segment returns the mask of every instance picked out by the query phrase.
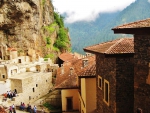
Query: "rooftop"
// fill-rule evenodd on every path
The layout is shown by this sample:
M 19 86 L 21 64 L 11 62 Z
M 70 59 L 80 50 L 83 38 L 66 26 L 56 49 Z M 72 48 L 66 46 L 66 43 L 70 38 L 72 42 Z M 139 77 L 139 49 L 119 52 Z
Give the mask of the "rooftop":
M 142 20 L 134 22 L 133 22 L 126 24 L 121 25 L 114 28 L 113 29 L 113 30 L 117 29 L 130 28 L 139 28 L 150 27 L 150 18 Z
M 63 53 L 58 57 L 62 60 L 65 61 L 69 61 L 74 59 L 78 59 L 74 54 L 70 53 Z
M 121 38 L 119 39 L 118 39 L 110 41 L 103 43 L 98 44 L 91 46 L 89 46 L 85 48 L 84 47 L 84 51 L 93 53 L 97 53 L 110 54 L 118 54 L 122 53 L 120 54 L 130 53 L 134 53 L 134 38 Z
M 79 77 L 95 77 L 96 75 L 96 65 L 94 61 L 93 65 L 91 65 L 86 69 L 81 71 Z
M 95 64 L 95 56 L 93 55 L 94 56 L 90 56 L 86 57 L 86 60 L 88 59 L 87 67 L 86 65 L 84 68 L 83 63 L 83 61 L 85 58 L 81 59 L 71 60 L 73 61 L 64 62 L 63 66 L 59 68 L 58 68 L 57 72 L 57 76 L 55 86 L 55 88 L 65 89 L 72 88 L 78 88 L 78 84 L 77 80 L 78 76 L 82 75 L 83 76 L 85 75 L 81 74 L 88 69 L 87 73 L 86 71 L 86 75 L 87 77 L 89 73 L 89 76 L 95 76 L 92 74 L 95 74 L 95 71 L 92 71 L 96 68 L 92 68 L 90 69 L 91 66 Z M 65 73 L 62 73 L 62 71 L 63 69 L 64 70 L 63 72 Z M 93 72 L 90 72 L 91 71 Z

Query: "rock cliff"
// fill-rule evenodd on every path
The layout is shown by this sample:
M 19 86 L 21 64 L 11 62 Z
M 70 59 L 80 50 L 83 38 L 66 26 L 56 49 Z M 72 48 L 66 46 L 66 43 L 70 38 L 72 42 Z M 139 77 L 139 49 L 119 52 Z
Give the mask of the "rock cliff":
M 50 0 L 1 0 L 0 3 L 0 43 L 4 44 L 8 46 L 6 47 L 17 48 L 18 53 L 27 54 L 28 54 L 29 48 L 30 50 L 34 50 L 42 57 L 43 57 L 52 52 L 58 54 L 58 52 L 54 51 L 52 48 L 53 44 L 54 44 L 57 37 L 59 27 L 57 25 L 53 26 L 54 31 L 53 29 L 50 33 L 50 31 L 43 29 L 47 26 L 49 26 L 53 24 L 55 20 L 54 19 L 54 9 L 52 4 Z M 47 46 L 47 42 L 46 37 L 50 37 L 51 42 L 50 46 Z

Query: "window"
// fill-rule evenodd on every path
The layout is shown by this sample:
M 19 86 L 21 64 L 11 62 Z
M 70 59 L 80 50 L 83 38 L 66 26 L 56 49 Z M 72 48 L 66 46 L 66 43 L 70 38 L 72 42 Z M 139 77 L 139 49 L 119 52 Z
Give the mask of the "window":
M 36 87 L 38 87 L 38 84 L 36 84 Z
M 108 81 L 104 79 L 104 101 L 108 106 L 109 104 L 109 82 Z
M 34 88 L 33 87 L 33 92 L 35 92 Z
M 2 75 L 3 80 L 5 77 L 5 75 Z
M 31 100 L 31 96 L 29 96 L 29 100 Z
M 102 88 L 102 77 L 100 76 L 98 76 L 98 86 L 101 90 Z
M 148 66 L 149 69 L 148 76 L 146 80 L 146 83 L 150 85 L 150 62 Z
M 21 59 L 18 59 L 18 63 L 21 63 Z

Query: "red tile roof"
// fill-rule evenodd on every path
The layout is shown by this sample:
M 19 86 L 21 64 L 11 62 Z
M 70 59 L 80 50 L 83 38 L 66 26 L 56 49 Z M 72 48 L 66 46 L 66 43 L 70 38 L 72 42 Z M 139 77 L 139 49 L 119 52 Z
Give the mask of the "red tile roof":
M 134 38 L 122 38 L 114 40 L 108 42 L 97 44 L 98 45 L 89 46 L 85 48 L 84 47 L 84 51 L 88 52 L 97 53 L 109 54 L 113 54 L 128 53 L 134 53 Z
M 14 48 L 7 48 L 8 51 L 18 51 Z
M 150 27 L 150 18 L 147 19 L 138 21 L 134 22 L 133 22 L 126 24 L 121 25 L 114 28 L 113 29 L 113 30 L 117 29 L 130 28 L 143 28 Z
M 74 59 L 78 59 L 77 56 L 73 55 L 75 54 L 69 53 L 61 53 L 63 54 L 59 55 L 59 58 L 64 61 L 69 61 Z
M 86 70 L 82 70 L 80 73 L 79 77 L 93 77 L 91 76 L 95 77 L 96 75 L 96 65 L 94 61 L 93 65 L 90 65 Z
M 63 67 L 63 68 L 62 67 L 58 68 L 56 78 L 55 88 L 63 89 L 74 88 L 78 88 L 78 80 L 77 82 L 78 76 L 82 73 L 84 73 L 82 72 L 87 70 L 85 69 L 89 69 L 89 67 L 95 63 L 95 56 L 93 55 L 94 56 L 89 56 L 85 58 L 81 59 L 78 59 L 70 61 L 64 62 Z M 82 62 L 84 59 L 88 59 L 88 65 L 84 67 L 83 66 Z M 63 69 L 64 69 L 64 73 L 65 74 L 61 73 L 61 69 Z M 71 74 L 70 69 L 71 68 L 73 69 Z M 91 76 L 90 72 L 89 73 L 90 75 L 89 76 Z M 91 73 L 96 74 L 92 72 L 91 72 Z M 87 76 L 89 75 L 85 75 Z

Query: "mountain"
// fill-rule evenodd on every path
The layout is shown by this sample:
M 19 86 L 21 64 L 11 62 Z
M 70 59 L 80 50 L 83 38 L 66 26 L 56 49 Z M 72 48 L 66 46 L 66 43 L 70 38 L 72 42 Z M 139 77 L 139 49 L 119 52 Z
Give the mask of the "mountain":
M 64 26 L 63 18 L 56 12 L 54 10 L 53 3 L 49 0 L 16 0 L 0 0 L 0 48 L 15 48 L 16 51 L 17 49 L 18 55 L 28 55 L 34 57 L 32 58 L 37 58 L 37 54 L 41 57 L 51 58 L 54 61 L 56 61 L 59 54 L 65 51 L 70 51 L 70 38 L 68 34 L 68 31 Z M 7 54 L 5 57 L 5 52 L 1 51 L 2 49 L 0 51 L 0 58 L 7 58 Z
M 111 13 L 106 13 L 100 14 L 98 18 L 95 21 L 91 22 L 87 22 L 83 21 L 72 23 L 65 23 L 65 26 L 69 28 L 70 36 L 71 36 L 72 50 L 74 52 L 78 52 L 84 54 L 83 48 L 87 46 L 99 43 L 104 42 L 118 38 L 125 37 L 131 37 L 131 35 L 121 35 L 114 34 L 112 30 L 111 29 L 116 26 L 127 23 L 139 20 L 145 19 L 150 17 L 150 3 L 147 1 L 149 0 L 136 0 L 135 2 L 131 4 L 123 10 L 119 12 Z

